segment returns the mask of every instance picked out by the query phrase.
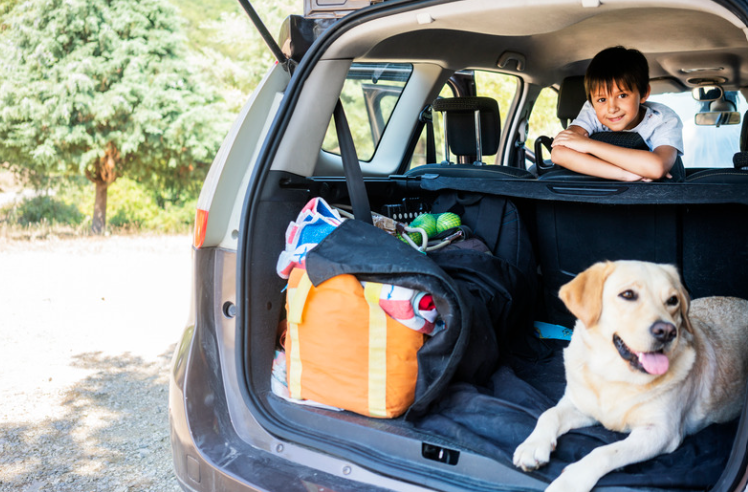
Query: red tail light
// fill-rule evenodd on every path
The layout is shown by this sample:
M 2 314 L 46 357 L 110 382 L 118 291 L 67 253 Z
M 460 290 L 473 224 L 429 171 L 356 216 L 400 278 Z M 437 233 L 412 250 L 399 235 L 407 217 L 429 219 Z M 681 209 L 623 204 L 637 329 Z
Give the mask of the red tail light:
M 194 247 L 198 249 L 202 247 L 203 243 L 204 243 L 208 219 L 208 211 L 197 208 L 196 212 L 195 221 L 194 237 L 193 242 Z

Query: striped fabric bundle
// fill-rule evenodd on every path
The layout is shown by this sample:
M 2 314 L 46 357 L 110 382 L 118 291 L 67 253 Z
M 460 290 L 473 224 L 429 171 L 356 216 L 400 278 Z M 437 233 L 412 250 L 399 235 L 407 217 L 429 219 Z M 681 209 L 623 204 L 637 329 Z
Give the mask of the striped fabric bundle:
M 423 334 L 400 323 L 387 314 L 379 304 L 383 285 L 368 281 L 364 287 L 353 275 L 336 276 L 314 287 L 304 269 L 291 270 L 287 294 L 288 327 L 285 339 L 287 382 L 290 395 L 293 399 L 310 400 L 376 418 L 391 418 L 401 415 L 413 403 L 418 372 L 417 353 L 424 341 Z

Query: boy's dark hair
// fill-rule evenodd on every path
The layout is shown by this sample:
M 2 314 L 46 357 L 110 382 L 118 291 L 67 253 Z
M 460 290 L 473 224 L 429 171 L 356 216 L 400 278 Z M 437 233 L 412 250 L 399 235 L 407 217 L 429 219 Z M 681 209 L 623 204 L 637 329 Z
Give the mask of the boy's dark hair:
M 649 83 L 649 73 L 648 62 L 642 53 L 635 49 L 627 49 L 622 46 L 616 46 L 600 51 L 592 60 L 587 69 L 584 82 L 587 99 L 591 101 L 592 93 L 602 88 L 609 92 L 616 86 L 623 90 L 630 90 L 637 89 L 641 95 L 646 93 Z

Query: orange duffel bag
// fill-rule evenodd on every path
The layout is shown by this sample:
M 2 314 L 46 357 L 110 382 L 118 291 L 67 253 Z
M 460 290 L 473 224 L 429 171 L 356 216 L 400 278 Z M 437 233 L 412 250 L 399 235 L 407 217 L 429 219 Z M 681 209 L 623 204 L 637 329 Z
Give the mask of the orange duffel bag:
M 382 284 L 367 282 L 365 288 L 354 276 L 345 274 L 333 277 L 317 286 L 313 286 L 304 269 L 296 268 L 290 272 L 286 302 L 287 330 L 285 341 L 287 381 L 291 398 L 310 400 L 372 417 L 385 418 L 398 417 L 413 403 L 418 372 L 417 353 L 424 341 L 424 335 L 403 325 L 386 314 L 378 304 Z

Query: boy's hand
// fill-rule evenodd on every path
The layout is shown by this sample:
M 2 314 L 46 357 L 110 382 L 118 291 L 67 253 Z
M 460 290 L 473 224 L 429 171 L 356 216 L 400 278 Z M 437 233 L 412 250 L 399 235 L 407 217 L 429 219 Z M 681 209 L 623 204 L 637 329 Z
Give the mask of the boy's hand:
M 566 129 L 568 130 L 561 131 L 554 139 L 552 143 L 552 147 L 562 146 L 583 153 L 590 153 L 589 144 L 591 141 L 586 134 L 582 134 L 571 129 Z

